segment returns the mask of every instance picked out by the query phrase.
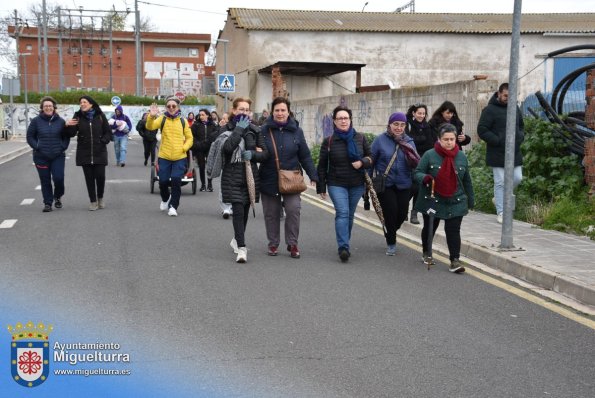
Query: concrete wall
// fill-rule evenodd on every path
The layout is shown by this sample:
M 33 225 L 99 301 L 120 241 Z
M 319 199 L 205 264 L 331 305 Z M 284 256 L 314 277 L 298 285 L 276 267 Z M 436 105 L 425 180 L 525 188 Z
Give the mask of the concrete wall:
M 28 112 L 25 112 L 26 108 L 24 104 L 1 104 L 4 113 L 4 117 L 1 124 L 6 128 L 10 129 L 12 134 L 16 136 L 22 135 L 26 135 L 26 120 L 31 120 L 39 114 L 39 104 L 29 104 L 28 108 Z M 133 126 L 132 134 L 137 134 L 135 128 L 137 122 L 141 119 L 143 114 L 149 110 L 149 106 L 124 106 L 124 112 L 131 119 Z M 196 117 L 200 109 L 206 108 L 210 111 L 214 110 L 216 106 L 210 105 L 181 105 L 181 111 L 184 118 L 190 112 L 194 112 Z M 58 114 L 65 119 L 71 118 L 75 112 L 79 110 L 80 106 L 78 105 L 58 105 Z M 107 114 L 114 111 L 114 106 L 101 106 L 102 110 Z
M 254 100 L 253 109 L 259 112 L 270 104 L 272 97 L 271 75 L 256 73 L 259 69 L 280 61 L 326 62 L 343 63 L 361 63 L 367 65 L 362 70 L 362 85 L 384 85 L 391 81 L 399 88 L 442 84 L 472 79 L 474 75 L 485 74 L 491 79 L 501 82 L 508 80 L 511 35 L 501 34 L 457 34 L 334 32 L 248 31 L 236 28 L 228 20 L 222 33 L 222 37 L 230 40 L 228 44 L 228 73 L 236 73 L 237 91 L 233 96 L 249 96 Z M 541 63 L 548 52 L 576 44 L 590 38 L 578 35 L 564 36 L 533 34 L 522 34 L 520 43 L 519 84 L 521 100 L 538 90 L 544 91 L 551 87 L 553 74 L 553 60 Z M 285 76 L 289 98 L 294 101 L 320 97 L 348 95 L 355 91 L 355 72 L 348 72 L 324 78 Z M 222 74 L 222 44 L 218 44 L 217 72 Z
M 406 112 L 410 105 L 416 103 L 423 103 L 427 105 L 430 116 L 446 99 L 454 103 L 461 118 L 465 124 L 464 132 L 472 137 L 472 143 L 478 141 L 476 129 L 481 111 L 498 87 L 498 82 L 494 80 L 470 80 L 434 86 L 428 86 L 390 90 L 379 92 L 356 94 L 293 101 L 291 107 L 310 144 L 320 143 L 324 137 L 329 136 L 333 132 L 332 111 L 337 105 L 344 105 L 353 110 L 353 126 L 359 132 L 373 133 L 378 134 L 386 131 L 389 115 L 396 111 Z

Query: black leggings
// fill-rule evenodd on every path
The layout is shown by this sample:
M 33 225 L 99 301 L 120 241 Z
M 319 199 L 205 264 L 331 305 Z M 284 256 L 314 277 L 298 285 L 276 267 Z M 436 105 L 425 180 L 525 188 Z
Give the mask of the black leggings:
M 154 164 L 155 162 L 156 146 L 157 142 L 156 140 L 150 141 L 143 139 L 144 153 L 144 158 L 146 162 L 149 158 L 149 155 L 151 160 L 151 164 Z
M 89 198 L 91 202 L 97 202 L 98 198 L 102 199 L 104 194 L 105 180 L 105 165 L 84 165 L 82 166 L 84 174 Z
M 405 189 L 401 190 L 394 186 L 386 187 L 384 192 L 378 195 L 379 200 L 384 214 L 386 230 L 385 237 L 387 245 L 396 244 L 396 235 L 397 231 L 401 226 L 407 216 L 409 199 L 410 199 L 410 189 Z
M 250 204 L 236 203 L 232 203 L 232 208 L 233 214 L 232 218 L 234 230 L 234 236 L 237 242 L 237 247 L 245 247 L 245 231 L 247 224 L 249 213 Z
M 450 261 L 460 257 L 460 252 L 461 242 L 460 229 L 463 217 L 461 216 L 444 220 L 445 223 L 444 228 L 449 253 Z M 422 241 L 422 248 L 424 253 L 427 253 L 428 249 L 428 234 L 429 216 L 422 212 L 424 224 L 421 235 Z M 440 222 L 440 218 L 434 218 L 433 233 L 435 234 Z

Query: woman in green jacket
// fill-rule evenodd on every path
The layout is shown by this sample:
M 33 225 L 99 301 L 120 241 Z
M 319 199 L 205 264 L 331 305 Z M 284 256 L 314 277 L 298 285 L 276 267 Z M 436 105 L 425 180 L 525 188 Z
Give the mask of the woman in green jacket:
M 474 195 L 467 158 L 457 145 L 457 131 L 455 126 L 445 122 L 438 128 L 439 138 L 432 149 L 426 152 L 421 159 L 415 171 L 415 178 L 420 187 L 415 209 L 423 214 L 424 226 L 421 234 L 424 264 L 434 264 L 428 253 L 428 234 L 429 218 L 427 211 L 431 208 L 436 211 L 433 226 L 434 234 L 442 219 L 445 223 L 444 227 L 450 258 L 450 272 L 459 273 L 466 271 L 459 259 L 461 242 L 460 229 L 463 218 L 474 205 Z

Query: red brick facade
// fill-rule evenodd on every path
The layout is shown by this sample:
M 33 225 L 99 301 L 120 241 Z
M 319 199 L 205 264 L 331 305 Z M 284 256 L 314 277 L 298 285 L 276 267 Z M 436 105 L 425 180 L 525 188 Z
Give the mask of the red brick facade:
M 110 80 L 109 35 L 98 32 L 88 32 L 76 30 L 62 34 L 63 90 L 85 89 L 91 91 L 109 91 L 111 79 L 112 92 L 122 94 L 136 94 L 136 54 L 134 32 L 124 31 L 113 32 L 112 43 L 112 63 Z M 169 95 L 180 90 L 186 95 L 203 96 L 203 77 L 213 78 L 214 67 L 205 67 L 205 55 L 211 44 L 211 34 L 191 34 L 144 32 L 141 36 L 141 70 L 143 75 L 141 91 L 141 95 Z M 27 87 L 30 92 L 44 91 L 45 85 L 43 55 L 38 62 L 38 32 L 35 28 L 24 28 L 19 35 L 18 52 L 32 54 L 20 57 L 21 87 L 24 87 L 24 61 L 27 69 Z M 59 57 L 57 31 L 48 32 L 48 81 L 49 91 L 56 91 L 60 89 Z M 9 26 L 9 34 L 14 38 L 14 26 Z

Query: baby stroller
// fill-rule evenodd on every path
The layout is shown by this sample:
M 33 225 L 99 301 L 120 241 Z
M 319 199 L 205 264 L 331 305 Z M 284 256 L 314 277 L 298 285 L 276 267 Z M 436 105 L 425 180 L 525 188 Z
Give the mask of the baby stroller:
M 187 151 L 187 158 L 186 169 L 181 181 L 182 186 L 186 185 L 189 183 L 191 184 L 192 194 L 195 195 L 197 190 L 197 180 L 196 171 L 192 157 L 191 151 Z M 158 173 L 159 171 L 158 162 L 155 162 L 155 164 L 151 165 L 150 178 L 150 192 L 154 194 L 155 187 L 155 183 L 159 181 Z

